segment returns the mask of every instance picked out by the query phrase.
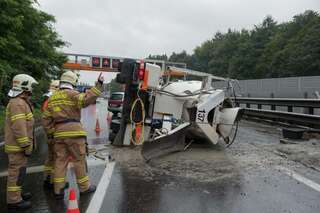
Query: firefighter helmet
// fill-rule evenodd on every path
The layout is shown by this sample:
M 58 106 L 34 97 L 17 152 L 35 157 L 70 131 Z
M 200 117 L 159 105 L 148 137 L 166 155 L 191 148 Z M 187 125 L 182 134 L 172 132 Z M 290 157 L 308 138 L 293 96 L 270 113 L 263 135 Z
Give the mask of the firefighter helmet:
M 11 97 L 15 97 L 25 91 L 28 92 L 32 93 L 33 87 L 35 84 L 39 84 L 38 83 L 34 78 L 29 75 L 25 74 L 19 74 L 15 76 L 12 81 L 12 88 L 9 92 L 8 95 Z
M 59 89 L 59 87 L 60 81 L 58 80 L 52 80 L 50 84 L 49 91 L 52 92 L 53 92 Z
M 65 72 L 61 75 L 60 82 L 63 83 L 68 83 L 74 86 L 76 86 L 76 84 L 78 80 L 78 75 L 75 73 L 71 71 L 67 71 Z

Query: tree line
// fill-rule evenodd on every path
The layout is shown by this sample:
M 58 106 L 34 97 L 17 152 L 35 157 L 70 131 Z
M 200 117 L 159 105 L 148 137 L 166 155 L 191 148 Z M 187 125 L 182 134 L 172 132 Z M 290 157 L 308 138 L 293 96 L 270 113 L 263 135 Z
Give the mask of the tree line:
M 11 81 L 14 75 L 22 73 L 29 74 L 38 80 L 39 84 L 35 89 L 33 98 L 35 103 L 39 104 L 43 93 L 47 90 L 50 80 L 54 77 L 59 75 L 62 70 L 62 64 L 66 61 L 66 57 L 58 50 L 66 44 L 57 33 L 54 28 L 55 18 L 51 15 L 37 9 L 36 7 L 37 1 L 33 0 L 1 0 L 0 3 L 0 91 L 0 106 L 4 106 L 7 101 L 7 93 L 11 86 Z
M 256 25 L 250 30 L 245 29 L 239 30 L 233 30 L 229 29 L 226 33 L 217 32 L 214 37 L 197 46 L 190 55 L 185 51 L 178 53 L 173 52 L 169 57 L 165 54 L 161 55 L 149 55 L 148 58 L 153 59 L 166 60 L 178 62 L 185 62 L 189 68 L 221 76 L 239 79 L 246 79 L 269 78 L 320 75 L 320 16 L 318 12 L 308 10 L 301 14 L 294 16 L 291 21 L 278 24 L 271 16 L 267 16 L 260 24 Z

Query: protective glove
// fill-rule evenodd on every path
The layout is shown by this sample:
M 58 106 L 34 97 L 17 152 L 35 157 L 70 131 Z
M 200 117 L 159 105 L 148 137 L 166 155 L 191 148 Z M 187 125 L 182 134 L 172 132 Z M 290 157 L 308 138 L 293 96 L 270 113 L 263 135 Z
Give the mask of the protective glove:
M 104 76 L 103 78 L 102 72 L 101 72 L 98 78 L 97 82 L 101 85 L 103 85 L 104 81 Z

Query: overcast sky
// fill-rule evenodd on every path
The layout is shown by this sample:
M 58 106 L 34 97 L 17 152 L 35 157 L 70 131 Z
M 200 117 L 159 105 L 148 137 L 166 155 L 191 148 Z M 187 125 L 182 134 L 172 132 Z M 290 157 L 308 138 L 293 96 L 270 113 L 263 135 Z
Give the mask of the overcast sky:
M 229 28 L 233 29 L 252 28 L 254 24 L 261 23 L 265 15 L 272 15 L 276 21 L 281 22 L 290 20 L 295 15 L 310 9 L 320 12 L 320 0 L 39 0 L 40 8 L 56 17 L 57 22 L 55 27 L 64 40 L 70 43 L 69 47 L 64 48 L 65 52 L 139 58 L 143 58 L 151 54 L 165 54 L 170 55 L 173 51 L 178 52 L 185 50 L 190 53 L 197 46 L 214 35 L 218 31 L 224 32 Z

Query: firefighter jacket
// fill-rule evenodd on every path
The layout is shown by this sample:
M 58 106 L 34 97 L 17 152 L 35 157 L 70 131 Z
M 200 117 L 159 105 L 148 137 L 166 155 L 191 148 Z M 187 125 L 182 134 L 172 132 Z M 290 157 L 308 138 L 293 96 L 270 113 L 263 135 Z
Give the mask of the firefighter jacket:
M 34 128 L 33 108 L 31 104 L 24 95 L 20 95 L 10 99 L 6 109 L 5 132 L 5 153 L 14 153 L 23 152 L 31 154 L 33 147 L 33 143 L 34 137 L 33 133 L 34 131 L 33 126 Z
M 97 97 L 101 95 L 102 87 L 99 83 L 94 87 L 93 87 L 85 93 L 80 93 L 77 91 L 70 89 L 60 89 L 54 92 L 52 96 L 49 98 L 48 105 L 47 109 L 43 113 L 43 124 L 46 131 L 48 135 L 52 134 L 55 139 L 61 139 L 79 137 L 86 137 L 86 132 L 83 128 L 80 122 L 81 116 L 81 109 L 95 103 Z

